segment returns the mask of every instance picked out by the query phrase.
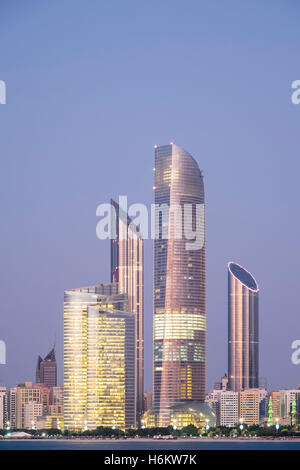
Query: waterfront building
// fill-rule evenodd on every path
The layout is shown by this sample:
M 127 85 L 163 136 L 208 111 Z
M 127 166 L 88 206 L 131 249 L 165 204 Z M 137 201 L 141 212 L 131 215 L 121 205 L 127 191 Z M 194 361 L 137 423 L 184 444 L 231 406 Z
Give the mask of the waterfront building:
M 134 313 L 127 312 L 128 304 L 127 294 L 118 294 L 118 284 L 99 285 L 65 291 L 64 303 L 64 429 L 73 430 L 93 429 L 99 426 L 117 427 L 123 429 L 136 426 L 136 335 L 135 331 L 136 317 Z
M 127 210 L 122 209 L 114 200 L 111 200 L 111 204 L 114 209 L 115 221 L 115 231 L 111 239 L 111 283 L 118 283 L 118 292 L 123 293 L 128 295 L 128 311 L 132 312 L 136 314 L 136 393 L 137 401 L 136 408 L 139 420 L 143 409 L 144 377 L 144 302 L 143 255 L 143 240 L 142 236 L 139 232 L 139 227 L 135 226 L 127 214 Z
M 220 394 L 220 425 L 227 427 L 235 427 L 239 422 L 239 393 L 231 391 L 222 391 Z
M 164 426 L 170 424 L 170 408 L 179 401 L 185 400 L 187 407 L 189 401 L 199 400 L 204 403 L 206 391 L 206 283 L 205 250 L 204 193 L 203 175 L 195 159 L 181 147 L 172 144 L 155 147 L 155 169 L 154 197 L 155 203 L 154 272 L 154 407 L 157 425 Z M 192 242 L 184 237 L 189 224 L 191 231 L 198 234 L 198 238 Z
M 257 283 L 253 276 L 244 268 L 236 263 L 230 262 L 228 265 L 228 361 L 229 389 L 238 392 L 246 389 L 259 387 L 259 325 L 258 320 L 259 292 L 259 288 Z
M 239 393 L 239 420 L 241 424 L 252 425 L 259 425 L 260 421 L 260 401 L 261 393 L 260 389 L 256 388 L 252 388 L 244 390 Z

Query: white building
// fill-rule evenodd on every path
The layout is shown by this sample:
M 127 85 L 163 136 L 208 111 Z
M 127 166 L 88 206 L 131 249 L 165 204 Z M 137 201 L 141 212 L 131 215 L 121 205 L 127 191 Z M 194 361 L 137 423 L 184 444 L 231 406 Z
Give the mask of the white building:
M 23 405 L 24 421 L 24 428 L 27 429 L 36 428 L 37 418 L 43 415 L 43 405 L 42 403 L 32 402 L 28 402 Z
M 239 393 L 231 391 L 222 391 L 220 395 L 220 426 L 233 427 L 237 425 L 239 421 Z

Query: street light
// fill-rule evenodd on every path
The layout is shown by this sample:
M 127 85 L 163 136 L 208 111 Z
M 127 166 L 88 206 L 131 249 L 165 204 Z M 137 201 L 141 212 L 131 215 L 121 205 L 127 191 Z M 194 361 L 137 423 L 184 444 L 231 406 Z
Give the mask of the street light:
M 207 432 L 210 428 L 209 423 L 208 425 L 209 421 L 207 418 L 206 420 L 205 420 L 207 424 L 206 424 L 205 428 Z
M 8 432 L 10 429 L 10 421 L 7 421 L 7 425 L 6 428 Z
M 279 418 L 276 418 L 276 426 L 275 427 L 277 431 L 278 431 L 280 427 L 279 424 Z
M 241 431 L 242 431 L 244 427 L 243 424 L 243 419 L 240 419 L 240 423 L 241 423 L 239 427 Z

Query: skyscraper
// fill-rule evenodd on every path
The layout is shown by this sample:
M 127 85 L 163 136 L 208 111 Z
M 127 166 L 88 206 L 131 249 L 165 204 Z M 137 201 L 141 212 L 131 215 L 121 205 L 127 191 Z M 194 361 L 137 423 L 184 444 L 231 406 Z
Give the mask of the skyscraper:
M 116 231 L 115 235 L 111 240 L 111 282 L 117 282 L 119 287 L 119 292 L 128 294 L 128 311 L 136 313 L 136 359 L 137 363 L 136 368 L 136 389 L 137 403 L 136 408 L 139 415 L 143 409 L 144 377 L 144 317 L 143 312 L 144 308 L 143 303 L 144 299 L 143 266 L 143 239 L 136 227 L 132 222 L 125 211 L 121 209 L 115 201 L 111 200 L 111 203 L 115 210 L 116 220 Z
M 43 360 L 40 355 L 38 358 L 36 374 L 36 383 L 41 383 L 45 384 L 49 388 L 57 386 L 57 366 L 55 352 L 54 347 L 46 356 Z
M 259 290 L 257 282 L 251 274 L 238 264 L 231 262 L 228 265 L 228 363 L 229 389 L 233 391 L 240 391 L 244 389 L 258 388 L 259 384 L 259 326 L 258 322 Z
M 101 426 L 124 428 L 135 426 L 136 420 L 136 372 L 135 313 L 127 313 L 128 303 L 126 294 L 118 294 L 118 284 L 113 284 L 99 285 L 65 291 L 64 298 L 64 423 L 65 429 L 74 430 L 92 429 Z
M 206 289 L 205 256 L 205 235 L 204 212 L 200 220 L 200 228 L 197 223 L 197 215 L 204 207 L 204 192 L 203 177 L 198 165 L 192 156 L 182 148 L 172 143 L 168 145 L 155 147 L 155 205 L 156 209 L 154 251 L 154 409 L 157 425 L 168 425 L 170 421 L 170 408 L 181 400 L 205 400 L 206 386 Z M 189 222 L 193 230 L 198 229 L 203 242 L 195 249 L 190 247 L 182 233 L 182 221 L 184 221 L 184 230 Z M 166 207 L 168 212 L 165 217 Z

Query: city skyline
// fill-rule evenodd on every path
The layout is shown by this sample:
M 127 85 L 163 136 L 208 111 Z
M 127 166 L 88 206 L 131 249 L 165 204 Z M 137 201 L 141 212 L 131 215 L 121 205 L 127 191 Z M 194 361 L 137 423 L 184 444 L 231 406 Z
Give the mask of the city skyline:
M 7 387 L 34 377 L 37 353 L 47 353 L 57 336 L 58 383 L 62 383 L 62 293 L 64 289 L 91 284 L 98 280 L 109 283 L 109 244 L 95 237 L 96 205 L 126 193 L 130 202 L 151 203 L 153 180 L 153 145 L 174 141 L 198 157 L 204 174 L 207 210 L 207 353 L 208 391 L 227 368 L 227 291 L 226 264 L 232 259 L 254 273 L 262 288 L 260 298 L 261 375 L 267 376 L 270 388 L 293 387 L 298 383 L 299 367 L 291 362 L 291 343 L 299 337 L 297 287 L 300 271 L 297 253 L 300 228 L 298 213 L 299 187 L 297 180 L 300 168 L 298 153 L 299 107 L 291 103 L 291 83 L 298 78 L 297 51 L 299 5 L 280 2 L 268 7 L 255 0 L 248 5 L 243 4 L 190 1 L 188 6 L 168 0 L 149 4 L 95 5 L 93 13 L 78 1 L 73 4 L 71 22 L 68 5 L 52 1 L 45 5 L 29 2 L 2 2 L 0 40 L 9 46 L 2 59 L 1 78 L 7 85 L 7 101 L 0 108 L 2 170 L 3 180 L 0 202 L 4 223 L 0 236 L 1 258 L 0 290 L 3 301 L 0 323 L 0 339 L 6 342 L 6 365 L 0 365 L 0 378 Z M 144 242 L 145 273 L 145 390 L 152 389 L 152 241 Z M 176 64 L 176 73 L 166 74 L 167 64 Z M 12 302 L 17 285 L 19 302 Z

